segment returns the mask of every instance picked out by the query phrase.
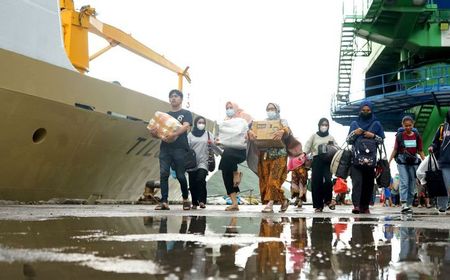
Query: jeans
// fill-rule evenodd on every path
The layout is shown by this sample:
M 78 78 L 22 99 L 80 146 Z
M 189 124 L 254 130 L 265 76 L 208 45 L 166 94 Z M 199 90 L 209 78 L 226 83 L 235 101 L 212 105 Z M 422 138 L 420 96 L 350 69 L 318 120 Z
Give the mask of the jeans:
M 414 195 L 416 191 L 416 178 L 415 173 L 416 175 L 417 165 L 411 165 L 397 164 L 399 173 L 399 178 L 400 182 L 399 183 L 400 201 L 410 207 L 413 203 L 414 199 Z
M 160 169 L 160 178 L 161 198 L 161 202 L 168 202 L 168 195 L 169 191 L 168 180 L 170 173 L 170 167 L 172 166 L 176 173 L 177 179 L 180 183 L 182 194 L 183 199 L 188 199 L 189 194 L 187 180 L 185 174 L 185 162 L 184 158 L 186 153 L 186 149 L 161 149 L 159 157 Z
M 447 192 L 448 191 L 450 190 L 450 167 L 442 167 L 441 170 L 442 170 L 443 178 L 447 188 Z M 446 210 L 448 206 L 448 196 L 440 196 L 438 197 L 437 198 L 437 203 L 438 209 Z

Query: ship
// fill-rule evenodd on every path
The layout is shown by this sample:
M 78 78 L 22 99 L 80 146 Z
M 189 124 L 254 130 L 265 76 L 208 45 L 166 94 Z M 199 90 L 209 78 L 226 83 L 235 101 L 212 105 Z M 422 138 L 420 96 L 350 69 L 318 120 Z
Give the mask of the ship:
M 374 112 L 383 125 L 386 131 L 395 132 L 401 125 L 402 118 L 407 114 L 415 118 L 415 126 L 422 135 L 425 148 L 431 143 L 439 124 L 443 122 L 450 102 L 450 0 L 366 0 L 360 1 L 344 0 L 340 45 L 337 90 L 333 95 L 331 105 L 331 114 L 334 121 L 347 126 L 356 119 L 361 101 L 370 100 L 374 105 Z M 356 87 L 354 81 L 362 77 L 362 87 Z M 356 68 L 364 68 L 361 76 Z M 355 63 L 360 65 L 355 68 Z
M 169 111 L 169 104 L 156 98 L 124 87 L 119 84 L 100 80 L 84 75 L 89 69 L 89 60 L 95 58 L 114 46 L 119 45 L 175 73 L 178 77 L 178 88 L 182 89 L 183 80 L 190 81 L 187 68 L 181 68 L 119 29 L 102 22 L 95 17 L 96 13 L 94 7 L 86 6 L 77 11 L 72 0 L 4 0 L 0 4 L 3 15 L 0 19 L 0 103 L 3 107 L 0 111 L 0 200 L 31 201 L 47 201 L 54 198 L 91 199 L 137 200 L 143 192 L 146 182 L 159 180 L 159 149 L 160 141 L 151 137 L 146 127 L 155 111 Z M 92 55 L 88 53 L 88 31 L 107 39 L 109 46 Z M 176 180 L 170 179 L 171 199 L 181 197 Z M 177 86 L 167 85 L 168 91 Z

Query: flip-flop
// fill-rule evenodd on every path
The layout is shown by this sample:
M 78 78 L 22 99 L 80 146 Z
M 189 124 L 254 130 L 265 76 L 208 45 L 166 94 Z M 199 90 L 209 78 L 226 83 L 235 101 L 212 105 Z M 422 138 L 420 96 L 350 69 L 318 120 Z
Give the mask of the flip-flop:
M 227 207 L 226 206 L 225 211 L 239 211 L 239 208 L 240 207 L 231 205 Z
M 285 199 L 282 203 L 281 205 L 280 212 L 285 212 L 289 206 L 290 202 L 288 199 Z
M 170 210 L 170 209 L 167 203 L 161 203 L 155 207 L 155 210 Z

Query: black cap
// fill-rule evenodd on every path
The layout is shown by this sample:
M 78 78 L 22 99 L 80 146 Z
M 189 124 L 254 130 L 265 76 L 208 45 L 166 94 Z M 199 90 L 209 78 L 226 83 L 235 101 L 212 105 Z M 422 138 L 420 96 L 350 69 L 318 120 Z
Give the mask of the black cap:
M 183 93 L 180 91 L 176 89 L 174 89 L 170 91 L 169 94 L 169 98 L 174 94 L 175 94 L 182 98 L 183 100 Z

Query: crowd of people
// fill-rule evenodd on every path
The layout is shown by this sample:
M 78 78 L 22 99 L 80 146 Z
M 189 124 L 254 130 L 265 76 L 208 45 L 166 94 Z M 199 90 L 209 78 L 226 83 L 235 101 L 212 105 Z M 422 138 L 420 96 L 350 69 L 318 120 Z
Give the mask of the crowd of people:
M 308 182 L 308 171 L 311 170 L 310 187 L 314 212 L 322 212 L 325 206 L 334 211 L 337 204 L 348 204 L 349 200 L 344 193 L 333 198 L 333 183 L 330 168 L 330 151 L 337 148 L 337 142 L 330 132 L 330 121 L 324 117 L 318 121 L 318 129 L 307 141 L 303 148 L 293 135 L 287 121 L 281 117 L 280 105 L 272 102 L 268 103 L 265 109 L 268 121 L 277 121 L 282 125 L 273 134 L 273 140 L 281 141 L 283 146 L 263 147 L 255 146 L 256 134 L 252 127 L 254 119 L 234 102 L 225 102 L 225 118 L 219 125 L 218 133 L 214 134 L 206 130 L 207 120 L 199 115 L 193 120 L 191 112 L 182 108 L 183 94 L 180 90 L 172 90 L 169 94 L 170 110 L 168 114 L 180 122 L 181 128 L 161 138 L 159 161 L 160 167 L 161 201 L 155 210 L 169 210 L 168 197 L 168 180 L 170 169 L 174 170 L 181 187 L 183 200 L 183 210 L 206 208 L 208 167 L 212 146 L 219 147 L 221 159 L 218 168 L 221 172 L 225 191 L 232 203 L 224 209 L 228 211 L 239 211 L 238 195 L 243 173 L 239 171 L 238 165 L 246 160 L 249 167 L 259 178 L 259 188 L 263 205 L 262 212 L 271 213 L 275 204 L 280 204 L 279 212 L 285 212 L 290 205 L 290 201 L 286 196 L 282 186 L 291 171 L 291 187 L 292 197 L 297 197 L 296 204 L 299 208 L 306 199 L 306 186 Z M 377 166 L 381 157 L 381 149 L 384 145 L 385 135 L 383 125 L 375 116 L 372 104 L 368 101 L 364 101 L 360 105 L 357 119 L 351 123 L 346 141 L 351 147 L 351 156 L 348 172 L 352 180 L 351 201 L 354 214 L 370 214 L 369 205 L 373 205 L 375 181 L 377 174 Z M 395 159 L 398 171 L 398 187 L 394 190 L 393 177 L 390 184 L 384 186 L 383 195 L 387 205 L 398 204 L 402 206 L 401 213 L 412 213 L 412 207 L 416 194 L 426 193 L 426 188 L 417 190 L 416 170 L 421 161 L 425 159 L 422 137 L 414 127 L 414 119 L 408 115 L 401 120 L 401 126 L 396 134 L 394 148 L 388 160 L 390 166 Z M 428 151 L 436 157 L 447 189 L 447 196 L 436 196 L 436 205 L 440 213 L 445 213 L 448 206 L 448 192 L 450 185 L 450 110 L 443 124 L 439 126 Z M 185 156 L 187 150 L 195 150 L 197 166 L 186 171 L 185 165 Z M 429 198 L 424 195 L 425 207 L 430 205 Z M 156 137 L 157 132 L 151 129 L 151 134 Z M 393 202 L 397 194 L 399 201 Z M 187 200 L 191 193 L 191 201 Z M 185 179 L 188 172 L 189 180 Z

